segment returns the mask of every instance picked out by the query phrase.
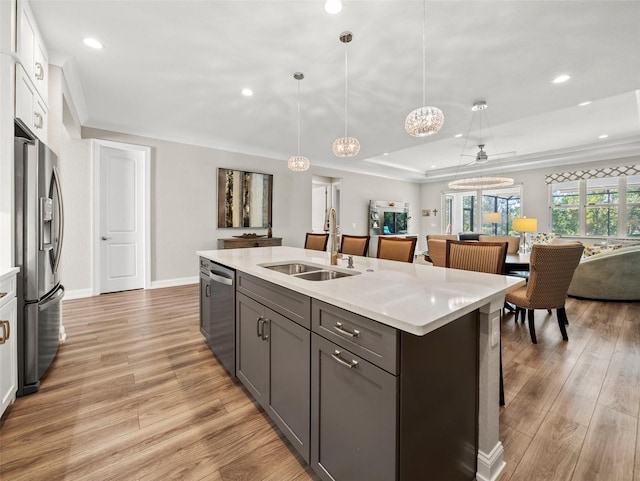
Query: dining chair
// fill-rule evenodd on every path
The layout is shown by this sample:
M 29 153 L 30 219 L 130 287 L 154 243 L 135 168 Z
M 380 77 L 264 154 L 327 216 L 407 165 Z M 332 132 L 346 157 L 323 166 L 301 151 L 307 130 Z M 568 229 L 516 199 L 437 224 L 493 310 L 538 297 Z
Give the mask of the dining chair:
M 439 267 L 446 267 L 446 239 L 428 238 L 427 243 L 428 254 L 430 261 L 434 266 Z
M 507 249 L 507 242 L 474 242 L 446 240 L 446 267 L 481 272 L 497 274 L 503 274 Z
M 367 256 L 369 244 L 370 236 L 358 236 L 352 235 L 342 234 L 341 238 L 341 242 L 340 253 L 348 255 Z
M 568 340 L 565 324 L 568 324 L 565 305 L 568 290 L 574 273 L 580 261 L 584 248 L 582 244 L 576 243 L 574 244 L 533 244 L 530 256 L 529 277 L 526 285 L 506 294 L 506 302 L 514 305 L 518 309 L 526 310 L 531 339 L 533 343 L 537 343 L 534 320 L 534 309 L 556 309 L 558 322 L 563 340 Z
M 493 274 L 504 274 L 505 262 L 508 246 L 508 242 L 474 242 L 446 240 L 446 267 Z M 501 406 L 505 405 L 504 385 L 501 346 L 501 335 L 500 337 L 500 371 L 499 402 Z
M 507 254 L 514 254 L 518 253 L 520 242 L 520 237 L 512 236 L 499 236 L 483 235 L 479 235 L 479 242 L 508 242 Z
M 407 262 L 413 262 L 415 247 L 417 242 L 417 238 L 388 237 L 384 237 L 380 236 L 378 239 L 377 258 L 391 260 Z
M 329 235 L 328 233 L 306 233 L 305 243 L 304 248 L 307 249 L 326 251 Z

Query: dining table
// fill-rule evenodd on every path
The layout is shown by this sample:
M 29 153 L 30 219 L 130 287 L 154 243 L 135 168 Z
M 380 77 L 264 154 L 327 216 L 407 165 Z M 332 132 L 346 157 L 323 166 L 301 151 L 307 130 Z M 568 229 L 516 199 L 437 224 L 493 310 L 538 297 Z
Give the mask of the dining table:
M 507 254 L 505 261 L 505 271 L 507 274 L 511 272 L 525 271 L 529 272 L 530 260 L 530 253 L 523 254 L 519 253 L 515 253 L 511 254 Z

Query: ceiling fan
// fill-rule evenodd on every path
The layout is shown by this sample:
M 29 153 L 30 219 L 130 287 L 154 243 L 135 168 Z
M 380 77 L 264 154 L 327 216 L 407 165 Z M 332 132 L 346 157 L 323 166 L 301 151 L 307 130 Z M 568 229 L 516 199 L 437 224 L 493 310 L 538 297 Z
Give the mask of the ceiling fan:
M 471 157 L 475 157 L 474 160 L 466 164 L 468 166 L 478 164 L 484 164 L 488 162 L 489 158 L 487 152 L 484 150 L 485 144 L 478 144 L 479 151 L 475 155 L 463 154 L 461 155 L 464 156 Z M 499 157 L 510 156 L 514 156 L 516 153 L 516 151 L 509 151 L 511 152 L 497 153 L 493 155 Z

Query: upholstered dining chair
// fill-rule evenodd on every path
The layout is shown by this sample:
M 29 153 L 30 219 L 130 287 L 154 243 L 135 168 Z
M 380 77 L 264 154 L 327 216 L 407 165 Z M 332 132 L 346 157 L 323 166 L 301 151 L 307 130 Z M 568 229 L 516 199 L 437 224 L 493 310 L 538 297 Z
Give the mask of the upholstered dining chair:
M 446 267 L 495 274 L 503 274 L 508 247 L 508 242 L 474 242 L 446 240 Z M 504 385 L 501 348 L 501 338 L 500 340 L 500 371 L 499 402 L 501 406 L 505 406 Z
M 305 243 L 304 248 L 307 249 L 326 251 L 326 249 L 329 237 L 329 233 L 320 234 L 322 233 L 306 233 Z
M 446 267 L 481 272 L 497 274 L 503 274 L 507 250 L 507 242 L 474 242 L 446 240 Z
M 428 238 L 427 241 L 428 256 L 432 264 L 437 267 L 446 267 L 446 239 Z
M 370 236 L 358 236 L 352 235 L 342 234 L 341 239 L 341 245 L 340 252 L 346 255 L 367 256 L 369 244 Z
M 378 239 L 377 258 L 407 262 L 413 262 L 415 247 L 417 242 L 417 238 L 386 237 L 380 236 Z
M 520 237 L 512 236 L 501 236 L 479 235 L 479 242 L 508 242 L 507 254 L 514 254 L 518 253 L 520 242 Z
M 534 320 L 534 309 L 556 309 L 558 322 L 563 339 L 567 342 L 568 338 L 565 325 L 568 321 L 565 308 L 567 292 L 575 270 L 579 263 L 584 248 L 582 244 L 576 243 L 572 244 L 533 244 L 530 256 L 529 278 L 526 285 L 506 294 L 506 302 L 515 305 L 517 309 L 523 309 L 527 311 L 529 329 L 532 342 L 537 343 Z

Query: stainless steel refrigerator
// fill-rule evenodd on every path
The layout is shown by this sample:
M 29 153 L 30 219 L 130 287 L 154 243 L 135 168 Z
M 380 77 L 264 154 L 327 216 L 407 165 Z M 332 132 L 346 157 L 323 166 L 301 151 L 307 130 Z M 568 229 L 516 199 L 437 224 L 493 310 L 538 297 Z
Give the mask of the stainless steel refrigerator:
M 59 277 L 59 267 L 63 236 L 64 217 L 57 157 L 45 144 L 30 136 L 28 130 L 16 122 L 15 153 L 15 264 L 20 268 L 17 286 L 18 308 L 17 338 L 18 346 L 18 397 L 38 391 L 41 378 L 55 357 L 58 349 L 59 331 L 62 311 L 61 306 L 64 290 Z

